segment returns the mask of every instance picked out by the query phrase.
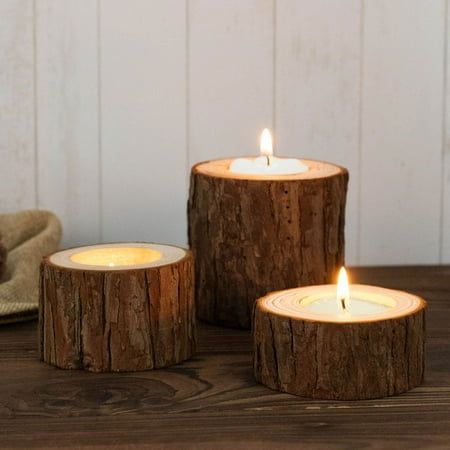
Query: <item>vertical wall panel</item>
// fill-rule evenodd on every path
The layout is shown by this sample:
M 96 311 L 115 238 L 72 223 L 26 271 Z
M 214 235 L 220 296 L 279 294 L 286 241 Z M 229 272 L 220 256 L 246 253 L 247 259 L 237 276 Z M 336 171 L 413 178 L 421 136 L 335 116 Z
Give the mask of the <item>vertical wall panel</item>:
M 63 222 L 64 232 L 63 245 L 73 245 L 98 241 L 100 237 L 99 228 L 100 210 L 99 195 L 98 64 L 97 3 L 92 0 L 83 0 L 75 2 L 62 2 L 58 0 L 41 0 L 36 3 L 37 116 L 39 195 L 39 206 L 56 212 Z
M 446 53 L 445 57 L 446 67 L 446 76 L 444 98 L 445 103 L 444 112 L 444 117 L 443 150 L 443 177 L 442 228 L 442 244 L 441 263 L 450 264 L 450 1 L 446 0 L 446 8 L 447 12 L 445 33 L 446 43 L 444 50 Z
M 450 23 L 449 0 L 314 0 L 229 0 L 220 3 L 207 0 L 129 0 L 81 0 L 73 3 L 54 0 L 1 0 L 0 11 L 0 212 L 37 206 L 54 210 L 64 220 L 64 245 L 103 241 L 136 239 L 186 243 L 186 215 L 187 173 L 192 163 L 211 158 L 257 153 L 259 133 L 264 126 L 275 128 L 275 150 L 278 154 L 324 159 L 344 165 L 351 170 L 347 220 L 347 264 L 450 263 Z
M 386 264 L 431 263 L 438 261 L 439 241 L 442 136 L 444 1 L 402 0 L 382 0 L 375 2 L 365 2 L 363 93 L 362 106 L 361 239 L 361 262 L 365 264 Z
M 276 123 L 279 153 L 330 161 L 347 167 L 351 173 L 347 207 L 346 230 L 346 262 L 352 264 L 357 263 L 358 223 L 359 152 L 358 145 L 360 74 L 360 37 L 361 19 L 360 2 L 356 0 L 330 1 L 286 0 L 277 3 L 276 22 Z
M 250 155 L 259 153 L 259 135 L 263 128 L 273 126 L 273 0 L 230 0 L 226 2 L 215 2 L 207 0 L 190 0 L 189 5 L 189 137 L 190 163 L 227 156 Z
M 35 154 L 34 111 L 34 57 L 33 51 L 34 43 L 33 0 L 1 0 L 0 5 L 0 213 L 12 211 L 19 209 L 34 207 L 36 200 Z
M 186 16 L 185 3 L 177 0 L 156 1 L 138 0 L 124 2 L 119 0 L 101 1 L 100 13 L 101 115 L 103 240 L 150 240 L 185 244 L 187 239 L 186 232 L 186 176 L 187 166 L 186 143 Z

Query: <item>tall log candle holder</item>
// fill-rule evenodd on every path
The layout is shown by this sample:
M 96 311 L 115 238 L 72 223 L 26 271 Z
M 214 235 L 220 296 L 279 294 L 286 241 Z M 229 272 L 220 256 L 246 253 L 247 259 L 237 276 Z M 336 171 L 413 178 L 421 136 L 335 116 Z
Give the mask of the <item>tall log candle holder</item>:
M 44 259 L 41 268 L 39 327 L 40 356 L 43 361 L 64 369 L 84 369 L 95 372 L 132 371 L 165 367 L 187 359 L 192 355 L 195 345 L 195 320 L 193 275 L 193 261 L 191 252 L 174 246 L 140 243 L 117 243 L 83 247 L 61 251 Z
M 302 160 L 308 170 L 300 173 L 288 174 L 244 174 L 232 172 L 229 167 L 236 160 L 225 159 L 200 163 L 194 166 L 191 175 L 188 207 L 189 225 L 189 239 L 196 263 L 196 296 L 198 317 L 209 323 L 248 329 L 251 323 L 251 312 L 255 300 L 268 292 L 303 285 L 330 283 L 344 260 L 344 221 L 348 174 L 346 169 L 324 162 Z
M 351 300 L 345 311 L 339 310 L 340 297 L 336 298 L 336 285 L 325 285 L 300 288 L 271 293 L 257 301 L 254 311 L 254 372 L 256 380 L 272 389 L 310 398 L 336 400 L 358 400 L 379 398 L 402 393 L 421 384 L 424 374 L 425 313 L 426 302 L 420 298 L 404 292 L 363 285 L 352 285 Z

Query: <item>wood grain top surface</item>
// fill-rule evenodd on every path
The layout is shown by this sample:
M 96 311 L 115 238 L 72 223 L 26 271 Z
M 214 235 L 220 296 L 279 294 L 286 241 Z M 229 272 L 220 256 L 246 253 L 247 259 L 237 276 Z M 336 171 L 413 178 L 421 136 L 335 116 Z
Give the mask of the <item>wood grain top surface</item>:
M 428 300 L 427 320 L 426 377 L 424 385 L 405 394 L 381 400 L 346 402 L 310 400 L 276 392 L 255 383 L 253 378 L 250 332 L 201 325 L 198 352 L 191 360 L 169 369 L 135 373 L 101 374 L 60 370 L 38 361 L 36 321 L 0 327 L 0 448 L 181 448 L 215 449 L 220 448 L 297 448 L 301 449 L 348 448 L 390 449 L 395 448 L 450 448 L 450 267 L 436 267 L 350 268 L 353 281 L 409 291 Z

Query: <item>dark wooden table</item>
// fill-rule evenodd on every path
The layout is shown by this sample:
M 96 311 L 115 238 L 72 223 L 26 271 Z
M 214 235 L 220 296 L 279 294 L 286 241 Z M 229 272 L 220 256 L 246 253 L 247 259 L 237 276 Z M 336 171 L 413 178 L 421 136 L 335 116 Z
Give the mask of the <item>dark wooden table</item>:
M 173 448 L 361 448 L 380 449 L 403 448 L 450 448 L 450 267 L 396 267 L 392 268 L 359 268 L 351 271 L 353 280 L 406 290 L 422 295 L 429 302 L 426 382 L 423 386 L 403 395 L 379 400 L 355 402 L 314 401 L 272 391 L 255 383 L 252 376 L 250 333 L 207 326 L 200 327 L 198 353 L 192 360 L 167 370 L 121 374 L 94 374 L 78 371 L 59 370 L 38 361 L 36 347 L 36 322 L 0 327 L 0 447 L 48 447 Z

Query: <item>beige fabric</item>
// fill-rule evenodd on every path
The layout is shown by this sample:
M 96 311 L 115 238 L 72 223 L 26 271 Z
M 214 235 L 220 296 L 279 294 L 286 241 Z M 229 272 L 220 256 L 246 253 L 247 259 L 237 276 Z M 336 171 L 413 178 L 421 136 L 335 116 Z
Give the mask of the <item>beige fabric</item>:
M 0 281 L 3 275 L 6 263 L 7 253 L 7 251 L 2 242 L 2 238 L 0 233 Z
M 42 257 L 52 253 L 58 248 L 61 236 L 61 226 L 59 220 L 53 213 L 39 210 L 30 210 L 12 214 L 6 214 L 0 215 L 0 233 L 2 237 L 2 242 L 8 251 L 5 272 L 0 283 L 0 323 L 7 323 L 30 319 L 36 317 L 38 309 L 39 281 L 39 268 Z

